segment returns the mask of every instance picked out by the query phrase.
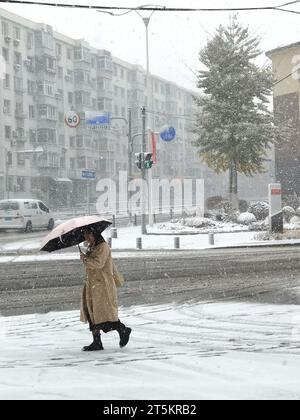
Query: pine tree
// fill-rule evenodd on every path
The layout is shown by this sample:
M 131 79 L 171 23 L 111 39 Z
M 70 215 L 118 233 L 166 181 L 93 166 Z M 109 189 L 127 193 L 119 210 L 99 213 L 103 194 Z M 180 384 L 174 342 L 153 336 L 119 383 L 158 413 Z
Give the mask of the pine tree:
M 196 100 L 199 108 L 198 112 L 196 129 L 197 139 L 194 143 L 198 150 L 199 155 L 206 164 L 217 173 L 229 171 L 229 194 L 234 208 L 237 208 L 238 178 L 238 173 L 250 176 L 264 171 L 264 164 L 267 151 L 275 140 L 276 132 L 272 115 L 268 108 L 273 82 L 272 71 L 268 68 L 261 69 L 256 65 L 255 60 L 261 53 L 259 49 L 259 39 L 250 35 L 248 27 L 244 27 L 238 22 L 237 18 L 233 18 L 227 27 L 220 26 L 213 37 L 200 52 L 200 62 L 206 66 L 207 70 L 199 72 L 197 85 L 204 94 Z

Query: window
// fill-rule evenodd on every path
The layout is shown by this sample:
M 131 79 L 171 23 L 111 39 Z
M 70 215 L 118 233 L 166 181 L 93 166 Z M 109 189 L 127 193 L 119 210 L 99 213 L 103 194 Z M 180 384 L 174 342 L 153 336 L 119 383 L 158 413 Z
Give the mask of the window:
M 72 49 L 71 48 L 67 48 L 67 58 L 70 60 L 72 60 Z
M 77 159 L 78 168 L 82 169 L 86 168 L 86 157 L 81 157 Z
M 90 100 L 90 93 L 86 92 L 76 92 L 75 95 L 75 101 L 77 105 L 85 105 L 90 106 L 91 101 Z
M 33 34 L 29 32 L 27 32 L 27 41 L 26 43 L 27 49 L 32 49 L 33 47 L 34 37 L 33 39 Z
M 97 64 L 97 66 L 98 70 L 102 70 L 111 72 L 112 70 L 112 61 L 110 56 L 101 56 L 103 57 L 98 57 Z
M 30 80 L 27 80 L 27 88 L 28 94 L 32 94 L 31 95 L 35 93 L 35 82 Z
M 49 105 L 43 104 L 38 106 L 38 114 L 40 118 L 45 119 L 56 120 L 57 111 L 55 107 Z
M 8 151 L 6 156 L 7 160 L 6 161 L 7 165 L 11 166 L 12 164 L 12 152 Z
M 42 35 L 41 40 L 42 46 L 51 50 L 54 50 L 54 40 L 52 34 L 48 32 L 42 31 Z
M 23 90 L 23 79 L 18 77 L 14 77 L 14 90 L 17 92 L 22 92 Z
M 76 167 L 76 162 L 75 158 L 70 158 L 70 169 L 75 169 Z
M 24 202 L 24 208 L 27 209 L 36 209 L 38 208 L 37 203 L 31 202 Z
M 18 166 L 24 166 L 25 164 L 25 159 L 24 154 L 18 153 L 17 158 L 17 162 Z M 24 192 L 25 190 L 25 185 L 24 188 L 19 190 L 20 191 Z
M 76 140 L 75 136 L 71 136 L 69 139 L 71 149 L 72 148 L 74 148 L 76 144 Z
M 69 104 L 73 104 L 73 93 L 72 92 L 68 92 L 68 102 Z
M 19 27 L 15 27 L 13 28 L 14 32 L 14 39 L 17 40 L 21 40 L 21 31 Z
M 2 24 L 2 34 L 4 37 L 9 36 L 9 27 L 8 23 L 3 21 Z
M 86 137 L 85 140 L 85 147 L 87 148 L 91 148 L 92 143 L 92 139 L 90 137 Z
M 3 108 L 3 113 L 6 114 L 10 114 L 11 112 L 11 101 L 6 99 L 4 99 Z
M 35 143 L 36 141 L 36 130 L 30 129 L 29 132 L 29 138 L 30 142 Z
M 35 117 L 35 107 L 33 105 L 29 105 L 29 119 L 34 119 Z
M 76 139 L 76 144 L 77 148 L 82 148 L 83 146 L 83 136 L 77 136 Z
M 39 93 L 41 93 L 45 95 L 53 97 L 54 95 L 54 84 L 50 83 L 51 82 L 43 81 L 45 82 L 40 82 L 38 85 L 38 89 Z
M 112 81 L 110 79 L 104 78 L 97 78 L 97 89 L 100 90 L 107 90 L 111 91 L 112 89 Z
M 42 202 L 37 203 L 39 204 L 39 208 L 43 211 L 47 213 L 49 213 L 49 208 L 45 206 Z
M 60 167 L 61 169 L 65 169 L 66 167 L 66 161 L 65 157 L 60 157 Z
M 57 57 L 61 57 L 62 55 L 62 48 L 61 44 L 56 43 L 56 53 Z
M 54 58 L 50 57 L 46 57 L 45 59 L 46 71 L 50 72 L 52 73 L 56 71 L 56 60 Z
M 21 65 L 22 63 L 22 57 L 21 53 L 17 52 L 14 52 L 14 64 Z
M 38 135 L 37 133 L 39 143 L 45 143 L 56 144 L 56 130 L 52 129 L 38 129 Z
M 2 50 L 2 55 L 6 63 L 10 62 L 9 61 L 9 53 L 8 49 L 3 47 Z
M 23 103 L 19 102 L 16 102 L 16 109 L 15 107 L 16 114 L 21 115 L 19 114 L 23 114 Z
M 3 88 L 6 89 L 10 89 L 10 75 L 6 73 L 4 74 L 3 83 Z
M 112 101 L 111 99 L 103 98 L 99 98 L 97 102 L 97 110 L 100 111 L 107 111 L 111 112 L 112 110 Z
M 84 60 L 89 61 L 89 50 L 81 46 L 79 47 L 75 47 L 74 50 L 74 60 Z
M 11 139 L 12 131 L 11 126 L 5 126 L 4 129 L 5 134 L 5 138 L 6 140 L 10 140 Z

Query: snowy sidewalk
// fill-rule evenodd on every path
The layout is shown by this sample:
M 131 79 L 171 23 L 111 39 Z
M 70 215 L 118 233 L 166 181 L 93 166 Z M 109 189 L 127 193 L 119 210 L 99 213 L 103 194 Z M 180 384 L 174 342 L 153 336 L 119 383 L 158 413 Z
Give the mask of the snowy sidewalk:
M 85 326 L 79 323 L 79 312 L 66 312 L 5 318 L 0 318 L 1 345 L 0 350 L 0 399 L 300 399 L 300 307 L 236 303 L 212 303 L 191 305 L 140 306 L 120 309 L 120 318 L 133 329 L 131 340 L 126 348 L 119 350 L 117 333 L 103 334 L 104 352 L 84 353 L 79 349 L 90 342 L 90 334 Z

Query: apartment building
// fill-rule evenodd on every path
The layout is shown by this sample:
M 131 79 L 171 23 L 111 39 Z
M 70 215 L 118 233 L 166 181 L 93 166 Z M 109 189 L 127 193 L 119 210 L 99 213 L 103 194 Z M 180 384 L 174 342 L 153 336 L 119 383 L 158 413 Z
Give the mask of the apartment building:
M 277 81 L 274 87 L 273 93 L 274 103 L 274 113 L 278 123 L 282 126 L 284 135 L 280 142 L 277 143 L 275 149 L 276 179 L 282 183 L 283 189 L 285 195 L 295 195 L 300 196 L 300 97 L 300 72 L 299 68 L 300 58 L 300 42 L 288 45 L 269 51 L 266 55 L 272 60 L 274 76 Z
M 128 169 L 128 126 L 122 117 L 128 119 L 128 108 L 132 108 L 132 121 L 133 135 L 142 131 L 141 107 L 146 105 L 149 111 L 147 126 L 158 133 L 164 125 L 173 125 L 177 131 L 177 138 L 169 144 L 158 140 L 158 163 L 154 169 L 154 176 L 162 178 L 186 177 L 200 178 L 201 168 L 192 146 L 190 129 L 194 116 L 192 92 L 161 78 L 150 75 L 151 97 L 147 99 L 145 70 L 141 67 L 123 61 L 111 55 L 109 51 L 96 49 L 83 40 L 75 40 L 54 31 L 50 25 L 35 23 L 0 8 L 1 28 L 0 42 L 2 79 L 0 89 L 0 197 L 34 197 L 42 199 L 54 206 L 71 206 L 86 200 L 87 182 L 80 177 L 83 169 L 92 169 L 96 171 L 96 181 L 108 177 L 118 179 L 119 171 Z M 101 130 L 91 130 L 82 123 L 75 129 L 67 126 L 64 121 L 65 113 L 73 109 L 84 119 L 85 111 L 109 112 L 114 118 L 112 125 Z M 135 136 L 135 151 L 140 151 L 141 137 Z M 96 199 L 96 188 L 90 188 L 94 195 L 91 199 Z M 134 175 L 139 175 L 133 163 Z

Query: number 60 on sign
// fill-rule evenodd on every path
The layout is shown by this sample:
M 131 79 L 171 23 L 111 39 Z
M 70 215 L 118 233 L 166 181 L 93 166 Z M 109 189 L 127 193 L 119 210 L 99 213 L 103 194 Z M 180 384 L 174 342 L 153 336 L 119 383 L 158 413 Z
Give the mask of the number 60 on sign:
M 65 122 L 70 128 L 74 128 L 78 127 L 80 123 L 80 119 L 79 115 L 75 112 L 74 111 L 70 111 L 65 114 Z

